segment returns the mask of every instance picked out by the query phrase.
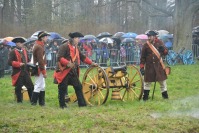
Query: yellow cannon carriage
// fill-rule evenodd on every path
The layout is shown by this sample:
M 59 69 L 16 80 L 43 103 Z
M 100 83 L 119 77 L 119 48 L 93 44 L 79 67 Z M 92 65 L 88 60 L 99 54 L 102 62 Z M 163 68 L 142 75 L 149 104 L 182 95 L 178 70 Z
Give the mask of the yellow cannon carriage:
M 92 67 L 88 68 L 83 77 L 82 83 L 83 91 L 84 96 L 87 103 L 88 104 L 93 106 L 95 105 L 99 105 L 103 104 L 107 101 L 109 94 L 109 92 L 112 88 L 112 95 L 111 100 L 118 100 L 127 101 L 140 100 L 142 96 L 143 92 L 143 80 L 139 70 L 136 66 L 132 65 L 130 66 L 109 67 Z M 77 99 L 75 94 L 73 94 L 70 98 L 70 102 L 75 102 Z

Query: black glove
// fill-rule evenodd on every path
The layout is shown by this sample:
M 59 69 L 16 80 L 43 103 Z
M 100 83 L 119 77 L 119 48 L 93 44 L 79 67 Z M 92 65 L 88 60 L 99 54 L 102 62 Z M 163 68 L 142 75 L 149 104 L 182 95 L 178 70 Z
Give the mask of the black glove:
M 163 46 L 159 46 L 158 49 L 159 52 L 164 52 L 165 48 Z
M 144 68 L 141 68 L 140 71 L 143 76 L 145 72 Z

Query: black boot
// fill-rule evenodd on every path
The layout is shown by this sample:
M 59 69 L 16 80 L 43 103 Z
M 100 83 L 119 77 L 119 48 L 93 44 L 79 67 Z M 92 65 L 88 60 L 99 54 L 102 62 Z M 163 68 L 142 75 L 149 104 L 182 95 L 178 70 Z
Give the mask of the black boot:
M 163 91 L 165 92 L 162 92 L 162 96 L 164 99 L 168 99 L 168 96 L 167 91 Z
M 17 102 L 18 103 L 22 103 L 23 99 L 23 96 L 21 92 L 21 88 L 17 88 L 16 86 L 15 91 Z
M 77 98 L 79 107 L 81 107 L 86 106 L 86 102 L 84 98 L 82 90 L 82 86 L 81 85 L 79 86 L 74 87 Z
M 68 88 L 66 88 L 66 89 L 65 102 L 68 103 L 70 102 L 70 97 L 68 95 Z
M 37 102 L 39 94 L 38 92 L 33 92 L 31 101 L 31 105 L 37 105 Z
M 40 91 L 39 96 L 39 105 L 41 106 L 45 106 L 45 91 Z
M 144 90 L 143 101 L 147 101 L 148 99 L 149 94 L 150 90 Z
M 67 107 L 65 101 L 66 90 L 65 89 L 60 86 L 62 85 L 59 85 L 58 88 L 58 94 L 59 104 L 60 108 L 64 109 L 65 108 Z
M 28 94 L 30 101 L 31 102 L 32 97 L 33 93 L 32 95 L 34 88 L 35 87 L 30 87 L 32 88 L 27 88 Z

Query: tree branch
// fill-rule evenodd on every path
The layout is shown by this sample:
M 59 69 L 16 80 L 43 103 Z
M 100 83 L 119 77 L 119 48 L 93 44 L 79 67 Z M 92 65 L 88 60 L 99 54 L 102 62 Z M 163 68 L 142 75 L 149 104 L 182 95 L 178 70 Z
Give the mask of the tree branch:
M 154 5 L 147 0 L 143 0 L 143 2 L 144 2 L 151 6 L 155 9 L 162 12 L 163 13 L 168 15 L 169 16 L 173 16 L 173 14 L 167 11 L 162 9 L 163 8 L 159 8 L 159 7 Z

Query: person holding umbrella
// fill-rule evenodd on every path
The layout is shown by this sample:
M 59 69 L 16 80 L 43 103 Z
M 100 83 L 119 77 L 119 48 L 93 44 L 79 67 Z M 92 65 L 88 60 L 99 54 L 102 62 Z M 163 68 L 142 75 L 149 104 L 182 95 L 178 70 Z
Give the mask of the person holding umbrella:
M 69 33 L 69 36 L 70 38 L 68 42 L 60 46 L 58 51 L 57 60 L 58 61 L 57 64 L 56 70 L 54 74 L 55 82 L 56 83 L 58 84 L 58 91 L 59 107 L 63 109 L 67 107 L 65 101 L 65 96 L 67 92 L 68 85 L 72 85 L 75 90 L 75 91 L 77 98 L 79 107 L 81 107 L 86 106 L 86 102 L 84 98 L 82 90 L 82 86 L 79 79 L 80 69 L 79 70 L 80 61 L 90 65 L 97 66 L 97 64 L 93 62 L 89 58 L 82 54 L 78 47 L 79 39 L 80 37 L 84 37 L 83 36 L 81 33 L 77 32 L 72 32 L 74 33 Z
M 29 62 L 29 58 L 28 57 L 27 52 L 24 47 L 24 42 L 26 42 L 26 39 L 22 37 L 17 37 L 13 39 L 12 42 L 16 43 L 16 48 L 11 51 L 9 55 L 8 63 L 11 67 L 12 65 L 12 85 L 15 86 L 15 90 L 16 98 L 18 103 L 22 103 L 23 97 L 21 92 L 23 84 L 27 89 L 29 97 L 30 100 L 32 95 L 32 94 L 34 87 L 34 86 L 31 79 L 28 69 L 27 64 Z
M 142 49 L 140 61 L 140 71 L 143 76 L 144 74 L 144 92 L 143 99 L 144 101 L 148 100 L 148 96 L 150 91 L 150 86 L 152 82 L 158 82 L 160 85 L 162 96 L 164 99 L 168 99 L 167 86 L 166 82 L 167 76 L 162 63 L 163 63 L 162 60 L 161 56 L 169 54 L 167 49 L 161 41 L 156 37 L 157 33 L 158 32 L 154 31 L 151 30 L 146 33 L 147 37 L 148 35 L 148 39 L 147 43 L 145 43 Z M 154 84 L 154 88 L 155 90 L 155 86 Z

